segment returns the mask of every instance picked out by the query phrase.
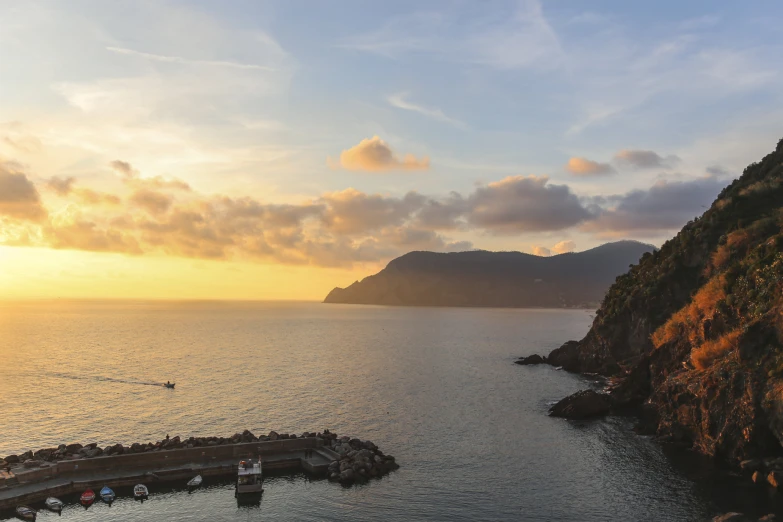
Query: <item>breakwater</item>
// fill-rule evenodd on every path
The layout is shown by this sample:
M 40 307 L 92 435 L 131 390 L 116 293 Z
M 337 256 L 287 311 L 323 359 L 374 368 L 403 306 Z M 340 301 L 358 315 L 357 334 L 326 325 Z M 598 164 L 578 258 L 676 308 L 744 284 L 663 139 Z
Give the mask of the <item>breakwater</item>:
M 104 485 L 128 485 L 138 482 L 153 482 L 159 480 L 179 480 L 196 474 L 207 475 L 229 474 L 235 472 L 237 463 L 241 458 L 262 456 L 265 469 L 300 471 L 348 484 L 382 476 L 399 467 L 394 457 L 383 453 L 374 443 L 329 432 L 306 432 L 301 435 L 272 432 L 260 438 L 246 430 L 231 437 L 168 437 L 155 443 L 136 443 L 126 446 L 120 444 L 100 448 L 95 444 L 69 444 L 6 456 L 0 463 L 0 509 L 22 502 L 33 502 L 49 495 L 64 494 Z

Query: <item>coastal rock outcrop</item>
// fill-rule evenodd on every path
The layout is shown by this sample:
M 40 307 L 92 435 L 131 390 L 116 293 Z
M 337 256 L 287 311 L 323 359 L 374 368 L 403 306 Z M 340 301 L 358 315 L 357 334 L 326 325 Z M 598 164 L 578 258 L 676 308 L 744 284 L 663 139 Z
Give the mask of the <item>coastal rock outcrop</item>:
M 542 364 L 546 363 L 546 360 L 538 354 L 534 354 L 529 356 L 520 358 L 514 363 L 521 365 L 533 365 Z
M 774 152 L 747 167 L 741 176 L 727 186 L 704 214 L 688 223 L 677 235 L 654 252 L 646 254 L 610 287 L 585 338 L 567 343 L 547 356 L 546 362 L 573 372 L 598 374 L 611 378 L 608 391 L 615 406 L 643 407 L 648 412 L 647 429 L 661 440 L 678 442 L 704 454 L 734 463 L 783 455 L 783 282 L 783 139 Z
M 605 415 L 611 410 L 612 404 L 611 398 L 606 394 L 597 392 L 593 390 L 584 390 L 575 393 L 561 400 L 549 409 L 550 415 L 556 417 L 561 417 L 571 419 L 583 419 Z

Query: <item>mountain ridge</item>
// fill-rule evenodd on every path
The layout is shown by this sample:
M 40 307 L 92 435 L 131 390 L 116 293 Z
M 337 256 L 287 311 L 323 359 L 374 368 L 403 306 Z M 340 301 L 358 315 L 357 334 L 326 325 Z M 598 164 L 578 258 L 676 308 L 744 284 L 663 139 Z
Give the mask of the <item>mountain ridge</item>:
M 474 306 L 497 307 L 565 307 L 596 306 L 611 283 L 631 263 L 637 262 L 642 255 L 653 250 L 654 246 L 635 241 L 627 240 L 609 243 L 581 252 L 566 253 L 545 257 L 519 252 L 494 252 L 483 250 L 447 253 L 412 251 L 392 260 L 379 272 L 354 283 L 345 288 L 335 288 L 324 299 L 324 303 L 373 304 L 408 306 Z

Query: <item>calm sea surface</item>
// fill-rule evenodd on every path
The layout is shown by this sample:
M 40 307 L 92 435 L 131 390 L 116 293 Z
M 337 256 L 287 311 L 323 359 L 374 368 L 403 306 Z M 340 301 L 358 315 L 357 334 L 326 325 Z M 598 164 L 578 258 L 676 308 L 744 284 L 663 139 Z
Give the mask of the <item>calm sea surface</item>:
M 268 477 L 263 499 L 257 506 L 237 507 L 231 484 L 214 480 L 192 495 L 172 489 L 155 490 L 143 505 L 121 497 L 112 507 L 98 504 L 87 510 L 71 504 L 57 520 L 103 521 L 376 520 L 503 520 L 592 521 L 703 520 L 718 511 L 741 510 L 763 513 L 775 508 L 764 494 L 738 491 L 735 481 L 721 479 L 682 455 L 668 456 L 658 445 L 633 433 L 631 420 L 615 418 L 580 423 L 547 417 L 547 408 L 556 400 L 590 384 L 582 378 L 545 366 L 524 368 L 511 363 L 516 356 L 547 352 L 566 340 L 580 338 L 589 328 L 590 314 L 585 311 L 407 308 L 289 303 L 217 303 L 83 302 L 0 303 L 0 455 L 72 442 L 108 444 L 156 441 L 167 435 L 229 435 L 248 428 L 255 433 L 330 430 L 374 441 L 382 450 L 397 457 L 402 469 L 380 480 L 350 488 L 300 475 Z M 174 391 L 144 384 L 168 380 L 178 383 Z M 56 515 L 41 513 L 38 520 L 55 520 Z

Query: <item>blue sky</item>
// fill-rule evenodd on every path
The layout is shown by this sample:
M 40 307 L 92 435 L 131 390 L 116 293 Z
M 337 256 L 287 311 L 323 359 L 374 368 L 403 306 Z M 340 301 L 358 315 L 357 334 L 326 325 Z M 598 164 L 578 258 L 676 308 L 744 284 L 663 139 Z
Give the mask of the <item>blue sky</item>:
M 705 208 L 742 168 L 772 150 L 781 136 L 783 49 L 779 28 L 783 7 L 779 2 L 460 1 L 402 2 L 338 1 L 77 2 L 4 2 L 0 7 L 0 139 L 0 161 L 6 161 L 7 180 L 21 173 L 35 189 L 28 202 L 45 208 L 34 221 L 6 211 L 2 241 L 7 245 L 221 259 L 250 259 L 254 262 L 346 267 L 368 272 L 406 250 L 479 248 L 547 253 L 586 249 L 611 239 L 630 238 L 660 244 Z M 214 221 L 229 212 L 220 196 L 235 202 L 250 198 L 264 221 L 240 224 Z M 172 234 L 178 247 L 162 248 L 163 239 L 150 237 L 152 228 Z M 177 194 L 150 179 L 186 182 L 188 190 Z M 123 204 L 108 208 L 111 197 L 88 197 L 86 190 L 117 197 Z M 172 221 L 179 210 L 195 216 L 190 224 Z

